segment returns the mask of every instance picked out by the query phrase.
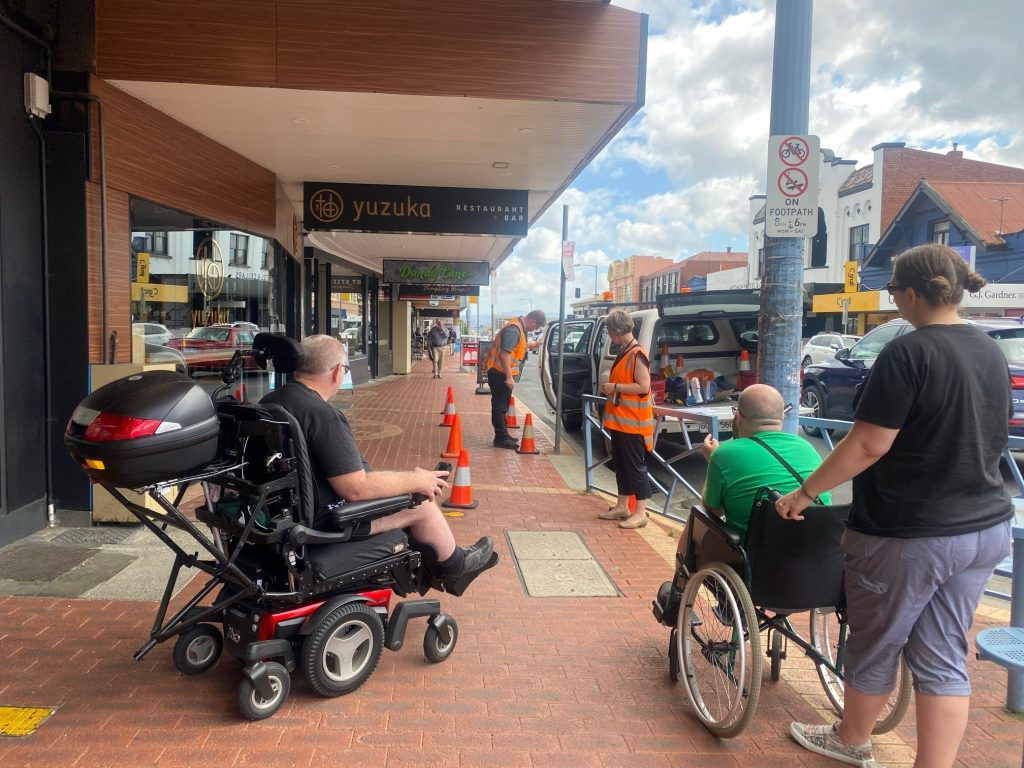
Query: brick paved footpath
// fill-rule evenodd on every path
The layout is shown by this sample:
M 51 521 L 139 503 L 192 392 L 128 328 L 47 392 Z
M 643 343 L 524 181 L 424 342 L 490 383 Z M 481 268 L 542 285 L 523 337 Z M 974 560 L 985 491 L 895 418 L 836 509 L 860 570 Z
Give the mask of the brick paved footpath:
M 667 766 L 837 766 L 797 747 L 785 733 L 791 719 L 818 721 L 824 702 L 812 671 L 791 653 L 779 683 L 765 679 L 755 720 L 742 736 L 728 741 L 711 737 L 689 712 L 682 686 L 668 682 L 666 655 L 668 632 L 653 621 L 649 604 L 659 584 L 669 578 L 673 540 L 657 525 L 630 532 L 596 519 L 606 501 L 570 491 L 545 456 L 523 456 L 490 447 L 489 398 L 472 395 L 473 377 L 452 372 L 434 381 L 424 360 L 413 375 L 393 378 L 342 396 L 368 459 L 379 468 L 433 467 L 449 434 L 437 424 L 447 385 L 454 385 L 479 508 L 450 521 L 460 543 L 491 533 L 503 559 L 460 599 L 442 596 L 444 608 L 457 618 L 461 633 L 453 657 L 438 666 L 426 663 L 419 648 L 423 622 L 413 623 L 405 649 L 396 653 L 385 651 L 377 671 L 360 690 L 346 697 L 325 700 L 312 693 L 296 672 L 289 700 L 273 718 L 254 724 L 240 719 L 234 706 L 240 664 L 225 656 L 211 672 L 195 677 L 180 676 L 171 663 L 171 642 L 160 645 L 141 663 L 130 657 L 147 636 L 155 608 L 153 603 L 0 597 L 0 705 L 58 706 L 59 710 L 28 739 L 0 739 L 0 766 L 19 766 L 389 766 Z M 503 531 L 577 531 L 623 594 L 616 598 L 530 598 L 523 593 Z M 994 665 L 971 662 L 975 690 L 971 720 L 959 765 L 982 768 L 1019 766 L 1023 724 L 1002 711 L 1006 674 Z M 912 761 L 913 709 L 897 732 L 876 741 L 876 758 L 888 766 Z M 998 616 L 979 616 L 979 626 L 1000 622 Z M 544 433 L 537 436 L 542 452 L 552 448 Z

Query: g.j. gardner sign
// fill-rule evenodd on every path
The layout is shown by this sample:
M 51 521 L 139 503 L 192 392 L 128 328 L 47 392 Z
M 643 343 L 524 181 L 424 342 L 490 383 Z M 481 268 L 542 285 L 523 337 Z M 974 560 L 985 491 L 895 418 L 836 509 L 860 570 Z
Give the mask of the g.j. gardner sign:
M 428 284 L 453 286 L 464 285 L 478 286 L 488 285 L 489 269 L 487 262 L 458 262 L 403 260 L 383 260 L 383 282 L 407 284 Z

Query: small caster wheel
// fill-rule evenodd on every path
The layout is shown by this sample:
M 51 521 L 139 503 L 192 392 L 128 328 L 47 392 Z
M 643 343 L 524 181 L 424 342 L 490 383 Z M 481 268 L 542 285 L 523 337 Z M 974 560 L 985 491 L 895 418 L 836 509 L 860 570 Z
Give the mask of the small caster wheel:
M 783 642 L 783 636 L 777 631 L 772 632 L 771 648 L 768 655 L 770 659 L 770 677 L 773 682 L 777 682 L 780 678 L 781 674 L 781 661 L 787 656 L 782 646 Z
M 211 624 L 200 624 L 179 635 L 173 649 L 173 661 L 176 668 L 182 673 L 188 675 L 196 675 L 206 671 L 216 664 L 221 654 L 223 647 L 223 640 L 220 630 Z
M 680 662 L 678 644 L 677 640 L 678 636 L 678 628 L 672 628 L 670 635 L 670 640 L 668 653 L 669 665 L 669 678 L 673 683 L 677 683 L 680 678 Z
M 290 687 L 290 675 L 284 666 L 276 662 L 265 662 L 264 664 L 273 695 L 269 698 L 264 698 L 255 687 L 250 677 L 244 676 L 239 685 L 237 703 L 240 713 L 249 720 L 261 720 L 272 716 L 283 704 L 289 695 Z
M 428 625 L 424 638 L 424 654 L 427 660 L 432 663 L 439 663 L 445 660 L 450 656 L 456 645 L 458 636 L 458 627 L 456 621 L 450 616 L 442 614 L 440 618 L 444 619 L 443 627 L 439 631 L 432 620 Z

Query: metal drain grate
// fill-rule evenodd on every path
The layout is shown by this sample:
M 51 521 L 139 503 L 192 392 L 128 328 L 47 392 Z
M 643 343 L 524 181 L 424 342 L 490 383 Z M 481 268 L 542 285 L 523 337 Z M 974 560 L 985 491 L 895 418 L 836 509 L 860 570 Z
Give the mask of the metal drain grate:
M 30 544 L 16 547 L 0 555 L 0 579 L 5 579 L 22 582 L 51 581 L 80 565 L 92 555 L 96 553 L 94 549 L 32 545 Z
M 52 539 L 53 543 L 90 546 L 113 545 L 122 543 L 135 532 L 130 529 L 106 527 L 102 528 L 70 528 Z

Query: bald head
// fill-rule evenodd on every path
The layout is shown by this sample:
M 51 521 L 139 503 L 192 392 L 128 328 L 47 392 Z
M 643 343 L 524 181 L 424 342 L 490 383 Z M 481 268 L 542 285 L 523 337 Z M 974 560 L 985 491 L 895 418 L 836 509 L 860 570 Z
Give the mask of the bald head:
M 296 370 L 296 374 L 307 376 L 321 376 L 327 374 L 340 363 L 347 363 L 347 352 L 345 347 L 339 340 L 327 335 L 311 335 L 302 340 L 301 345 L 304 355 L 300 367 Z
M 744 389 L 739 398 L 738 407 L 743 424 L 746 428 L 745 433 L 749 435 L 759 431 L 779 431 L 782 427 L 784 416 L 784 404 L 782 396 L 775 388 L 765 384 L 755 384 Z

